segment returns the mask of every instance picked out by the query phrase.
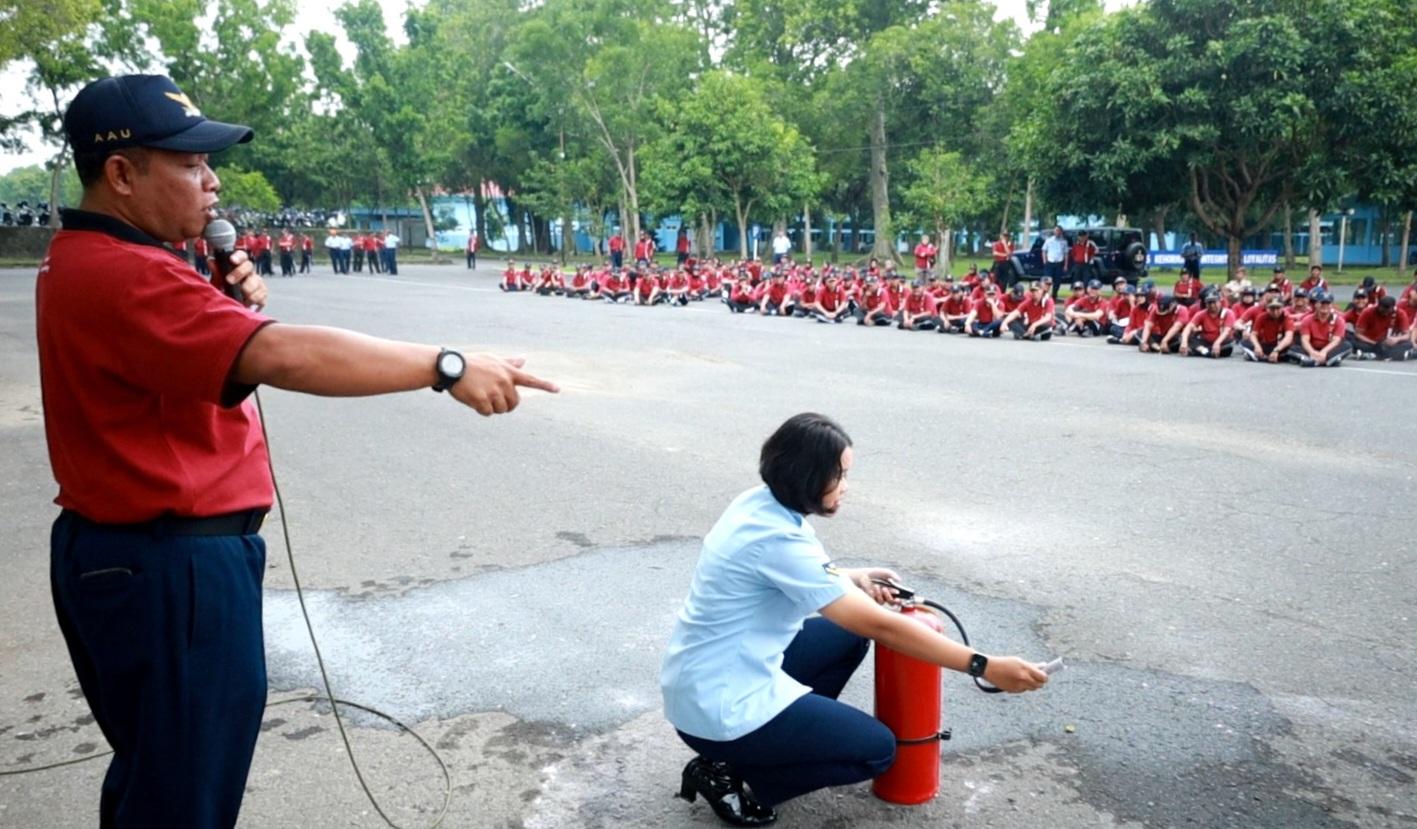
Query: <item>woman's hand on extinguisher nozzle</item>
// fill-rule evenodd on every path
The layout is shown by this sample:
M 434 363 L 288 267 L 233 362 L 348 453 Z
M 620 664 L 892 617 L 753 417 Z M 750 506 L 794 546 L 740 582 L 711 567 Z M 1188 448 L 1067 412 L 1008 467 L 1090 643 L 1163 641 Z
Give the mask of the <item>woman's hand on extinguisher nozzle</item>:
M 985 681 L 1006 692 L 1015 693 L 1036 690 L 1048 682 L 1048 676 L 1038 665 L 1015 657 L 990 657 L 983 676 Z
M 901 581 L 898 574 L 888 568 L 863 568 L 850 571 L 852 581 L 864 592 L 878 604 L 884 605 L 897 603 L 896 593 L 886 586 L 874 582 L 877 580 L 897 584 Z

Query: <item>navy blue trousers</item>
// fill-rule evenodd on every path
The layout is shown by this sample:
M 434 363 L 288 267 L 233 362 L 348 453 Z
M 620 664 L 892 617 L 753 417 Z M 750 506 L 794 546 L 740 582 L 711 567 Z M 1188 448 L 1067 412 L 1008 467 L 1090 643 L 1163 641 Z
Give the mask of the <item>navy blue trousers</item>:
M 784 654 L 784 672 L 813 690 L 758 729 L 730 742 L 706 740 L 678 732 L 686 744 L 709 760 L 727 762 L 740 774 L 761 804 L 774 806 L 817 789 L 857 783 L 879 776 L 893 763 L 896 741 L 890 729 L 873 717 L 836 699 L 869 650 L 869 642 L 823 618 L 809 619 Z
M 54 524 L 51 539 L 51 583 L 58 621 L 84 696 L 114 755 L 102 785 L 99 824 L 102 829 L 181 827 L 185 829 L 229 829 L 236 821 L 265 705 L 266 679 L 261 610 L 261 585 L 265 561 L 265 542 L 258 536 L 180 537 L 97 526 L 66 512 Z

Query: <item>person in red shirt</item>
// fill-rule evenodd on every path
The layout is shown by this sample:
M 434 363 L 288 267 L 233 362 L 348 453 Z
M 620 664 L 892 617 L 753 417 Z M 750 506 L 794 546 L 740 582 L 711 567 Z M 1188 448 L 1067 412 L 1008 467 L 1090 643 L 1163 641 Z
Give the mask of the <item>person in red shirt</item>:
M 854 313 L 858 325 L 869 326 L 885 326 L 892 324 L 895 314 L 895 309 L 888 294 L 883 288 L 876 277 L 868 275 Z
M 1412 341 L 1414 348 L 1417 348 L 1417 292 L 1411 292 L 1409 293 L 1404 293 L 1405 300 L 1400 300 L 1398 304 L 1399 310 L 1405 311 L 1408 318 L 1412 323 L 1409 328 L 1409 339 Z
M 564 285 L 564 296 L 571 299 L 585 299 L 590 298 L 591 290 L 591 282 L 589 266 L 579 265 L 575 270 L 569 282 Z
M 887 274 L 882 283 L 882 290 L 886 295 L 894 314 L 903 306 L 907 290 L 903 276 L 888 270 Z
M 1361 313 L 1371 305 L 1367 291 L 1360 287 L 1355 289 L 1351 301 L 1343 313 L 1348 332 L 1348 338 L 1352 341 L 1354 328 Z
M 259 252 L 259 264 L 260 274 L 264 276 L 274 276 L 272 264 L 273 241 L 268 229 L 263 229 L 256 238 Z
M 1001 295 L 1000 302 L 1001 307 L 1006 315 L 1010 314 L 1023 304 L 1027 297 L 1027 286 L 1022 282 L 1016 282 L 1009 291 Z
M 990 285 L 985 288 L 983 296 L 972 301 L 972 306 L 965 322 L 965 329 L 970 337 L 998 338 L 1001 334 L 1004 313 L 1000 304 L 997 286 Z
M 757 300 L 759 313 L 766 316 L 778 315 L 783 316 L 791 316 L 791 302 L 788 294 L 785 275 L 780 271 L 775 271 L 769 280 L 760 284 L 758 289 Z
M 1123 284 L 1119 297 L 1123 302 L 1120 308 L 1115 297 L 1109 312 L 1112 321 L 1109 327 L 1108 343 L 1115 345 L 1139 345 L 1146 321 L 1149 315 L 1149 295 L 1137 291 L 1135 287 L 1129 284 Z
M 1289 307 L 1288 312 L 1298 323 L 1312 313 L 1314 309 L 1310 303 L 1310 296 L 1307 290 L 1302 288 L 1295 288 L 1289 298 Z
M 1139 350 L 1143 352 L 1164 353 L 1175 353 L 1179 351 L 1179 336 L 1188 320 L 1188 313 L 1183 307 L 1178 305 L 1169 294 L 1163 294 L 1158 298 L 1148 314 L 1139 339 Z
M 664 282 L 664 292 L 667 303 L 674 306 L 686 306 L 690 303 L 689 286 L 689 276 L 681 269 L 672 272 Z
M 1070 302 L 1063 312 L 1065 326 L 1064 331 L 1071 331 L 1082 337 L 1101 335 L 1106 329 L 1107 322 L 1108 304 L 1101 296 L 1101 282 L 1092 279 L 1086 285 L 1083 294 Z
M 990 248 L 993 262 L 993 268 L 996 279 L 1001 277 L 1015 250 L 1011 235 L 1007 232 L 1002 232 Z
M 1051 339 L 1056 320 L 1054 314 L 1055 304 L 1050 291 L 1040 281 L 1030 284 L 1025 300 L 1006 315 L 1003 321 L 1003 327 L 1010 330 L 1016 340 L 1032 340 L 1047 341 Z
M 1106 307 L 1107 311 L 1104 321 L 1104 329 L 1108 336 L 1108 343 L 1117 344 L 1127 327 L 1128 319 L 1133 305 L 1131 298 L 1135 292 L 1126 290 L 1131 287 L 1125 278 L 1119 276 L 1114 280 L 1113 287 L 1114 294 L 1107 302 Z
M 905 297 L 897 317 L 897 327 L 903 330 L 935 330 L 940 326 L 935 299 L 925 291 L 920 281 L 913 283 Z
M 659 304 L 667 300 L 659 277 L 653 272 L 647 271 L 641 274 L 634 290 L 634 304 L 642 306 L 650 306 Z
M 635 244 L 634 254 L 636 262 L 636 266 L 641 269 L 648 267 L 651 263 L 655 252 L 655 245 L 653 240 L 647 230 L 642 230 L 640 237 Z
M 1392 361 L 1404 361 L 1410 358 L 1413 348 L 1411 333 L 1412 322 L 1406 310 L 1397 307 L 1397 297 L 1385 296 L 1374 305 L 1370 306 L 1359 315 L 1354 331 L 1353 344 L 1356 359 L 1380 359 Z
M 811 312 L 810 308 L 815 307 L 819 285 L 816 279 L 803 280 L 795 275 L 791 275 L 786 280 L 788 295 L 788 302 L 792 315 L 801 318 L 808 316 Z
M 1311 295 L 1316 291 L 1320 290 L 1327 291 L 1329 287 L 1323 276 L 1323 266 L 1315 264 L 1310 266 L 1307 278 L 1300 283 L 1300 286 Z
M 466 256 L 466 265 L 467 269 L 476 269 L 476 256 L 480 246 L 480 239 L 476 231 L 472 230 L 469 234 L 465 250 Z
M 961 281 L 971 293 L 979 286 L 983 279 L 976 264 L 971 263 L 968 267 L 966 274 L 962 277 Z
M 518 273 L 514 261 L 509 259 L 503 274 L 503 279 L 498 288 L 504 292 L 516 292 L 521 290 Z
M 931 275 L 937 258 L 937 249 L 931 242 L 929 235 L 922 235 L 920 242 L 915 247 L 913 253 L 917 280 L 923 280 Z
M 299 268 L 299 273 L 309 273 L 311 268 L 314 246 L 313 240 L 307 233 L 300 233 L 301 258 Z
M 1193 272 L 1187 270 L 1182 272 L 1173 289 L 1173 297 L 1178 304 L 1189 308 L 1195 304 L 1206 287 Z
M 1286 312 L 1284 301 L 1276 295 L 1269 300 L 1262 313 L 1254 317 L 1248 333 L 1241 345 L 1246 361 L 1276 363 L 1286 358 L 1288 351 L 1294 342 L 1295 322 Z
M 199 236 L 194 241 L 194 267 L 199 274 L 206 276 L 210 276 L 210 271 L 207 259 L 210 255 L 209 246 L 205 239 Z
M 558 271 L 549 265 L 544 265 L 536 279 L 535 292 L 540 296 L 549 296 L 559 293 L 563 284 Z
M 353 261 L 353 272 L 362 272 L 366 256 L 367 244 L 368 237 L 363 233 L 354 235 L 351 241 L 351 246 Z M 371 273 L 374 270 L 371 262 Z
M 625 246 L 625 241 L 619 230 L 615 230 L 612 234 L 608 241 L 607 246 L 610 256 L 610 262 L 612 270 L 619 271 L 624 266 L 623 257 Z
M 940 333 L 963 333 L 966 329 L 966 325 L 973 303 L 968 297 L 965 285 L 961 283 L 952 286 L 948 295 L 942 303 L 938 305 L 941 320 Z
M 1345 338 L 1346 326 L 1341 315 L 1334 311 L 1332 297 L 1326 292 L 1321 292 L 1315 299 L 1315 310 L 1305 318 L 1296 319 L 1296 333 L 1298 340 L 1289 352 L 1289 358 L 1304 367 L 1336 367 L 1352 352 L 1352 346 Z
M 618 269 L 613 269 L 601 284 L 598 293 L 601 298 L 608 303 L 628 302 L 633 301 L 633 295 L 629 281 L 622 271 Z
M 845 289 L 838 278 L 834 273 L 826 277 L 824 284 L 819 287 L 813 314 L 819 323 L 829 323 L 838 324 L 843 322 L 850 313 L 850 306 Z
M 676 261 L 678 266 L 683 267 L 689 258 L 690 252 L 690 242 L 686 230 L 681 228 L 677 233 L 676 242 Z
M 709 291 L 705 273 L 702 269 L 687 272 L 688 286 L 687 295 L 691 301 L 702 301 L 708 295 Z
M 295 267 L 293 254 L 296 243 L 295 235 L 288 229 L 284 229 L 280 237 L 278 243 L 280 254 L 280 261 L 282 277 L 292 278 L 295 274 Z
M 1218 291 L 1209 290 L 1202 297 L 1203 306 L 1190 315 L 1180 335 L 1180 355 L 1226 359 L 1233 353 L 1234 314 L 1224 307 Z
M 1270 285 L 1274 287 L 1284 299 L 1288 300 L 1294 291 L 1294 286 L 1287 277 L 1284 265 L 1281 263 L 1274 266 Z
M 282 324 L 260 313 L 269 293 L 246 252 L 233 253 L 229 271 L 214 284 L 163 245 L 198 236 L 216 215 L 221 181 L 208 165 L 209 154 L 252 139 L 250 128 L 207 120 L 171 80 L 161 75 L 135 75 L 95 80 L 76 94 L 62 120 L 83 191 L 79 208 L 63 210 L 35 285 L 39 371 L 47 444 L 61 509 L 51 533 L 51 582 L 55 611 L 82 692 L 115 753 L 102 789 L 98 824 L 107 827 L 229 827 L 236 824 L 268 692 L 261 605 L 266 546 L 258 531 L 274 500 L 266 442 L 251 394 L 261 385 L 326 396 L 370 395 L 434 387 L 485 415 L 510 411 L 518 403 L 517 385 L 556 390 L 508 361 L 370 337 L 337 328 Z
M 732 313 L 742 313 L 756 308 L 758 301 L 751 280 L 744 274 L 743 278 L 738 279 L 727 289 L 728 293 L 724 301 Z
M 1092 281 L 1094 272 L 1093 263 L 1099 252 L 1098 246 L 1089 237 L 1088 230 L 1079 230 L 1073 243 L 1070 247 L 1068 255 L 1069 271 L 1068 278 L 1074 281 Z

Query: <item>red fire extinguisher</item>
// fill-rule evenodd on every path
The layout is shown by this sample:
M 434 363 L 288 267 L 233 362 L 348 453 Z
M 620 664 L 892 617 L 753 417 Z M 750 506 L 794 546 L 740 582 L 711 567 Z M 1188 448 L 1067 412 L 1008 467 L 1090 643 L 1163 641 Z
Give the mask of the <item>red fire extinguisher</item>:
M 895 761 L 888 770 L 873 781 L 873 794 L 888 802 L 905 805 L 917 805 L 933 799 L 939 791 L 941 741 L 950 737 L 949 731 L 942 731 L 941 669 L 938 665 L 907 656 L 877 643 L 875 649 L 875 716 L 896 735 L 897 749 Z M 944 626 L 939 613 L 908 601 L 901 608 L 901 614 L 943 636 Z

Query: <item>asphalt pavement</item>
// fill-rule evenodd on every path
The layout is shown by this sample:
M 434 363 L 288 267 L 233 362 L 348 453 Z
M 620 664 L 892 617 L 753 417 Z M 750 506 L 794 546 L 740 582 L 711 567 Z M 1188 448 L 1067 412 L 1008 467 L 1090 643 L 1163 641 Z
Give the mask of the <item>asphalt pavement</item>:
M 781 807 L 781 827 L 1054 826 L 1379 827 L 1417 824 L 1417 706 L 1414 691 L 1417 364 L 1353 363 L 1327 370 L 1142 354 L 1095 340 L 999 341 L 729 314 L 721 304 L 642 308 L 498 292 L 493 271 L 406 265 L 398 277 L 317 274 L 272 282 L 271 315 L 284 322 L 343 326 L 382 336 L 527 357 L 527 369 L 563 384 L 561 395 L 528 393 L 515 414 L 486 420 L 431 391 L 363 400 L 313 398 L 266 388 L 261 395 L 286 512 L 267 521 L 266 631 L 273 700 L 308 692 L 320 682 L 285 561 L 281 524 L 286 523 L 336 693 L 406 721 L 433 744 L 452 772 L 448 827 L 669 827 L 718 825 L 708 808 L 672 797 L 689 753 L 660 715 L 657 666 L 704 534 L 732 496 L 756 483 L 757 447 L 784 418 L 807 409 L 831 414 L 853 435 L 857 457 L 842 513 L 813 522 L 831 554 L 844 564 L 884 563 L 958 614 L 981 650 L 1068 662 L 1045 691 L 1018 697 L 983 696 L 961 677 L 947 676 L 941 795 L 923 807 L 888 806 L 860 786 L 812 794 Z M 33 271 L 0 271 L 0 493 L 7 577 L 0 580 L 0 771 L 97 754 L 106 747 L 79 694 L 48 598 L 47 533 L 54 516 L 34 349 Z M 245 827 L 382 827 L 359 790 L 326 707 L 301 703 L 268 711 L 240 824 Z M 353 741 L 372 787 L 396 822 L 426 827 L 442 800 L 437 763 L 385 722 L 351 711 Z M 0 827 L 93 827 L 103 760 L 0 780 Z M 844 697 L 871 710 L 870 660 Z

